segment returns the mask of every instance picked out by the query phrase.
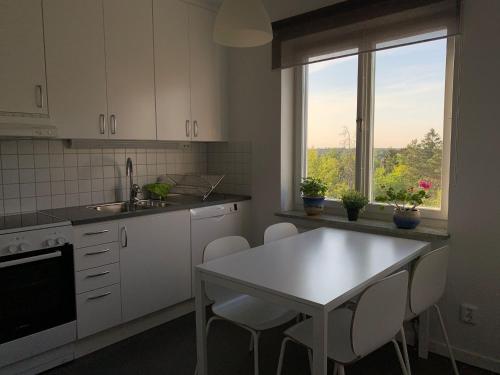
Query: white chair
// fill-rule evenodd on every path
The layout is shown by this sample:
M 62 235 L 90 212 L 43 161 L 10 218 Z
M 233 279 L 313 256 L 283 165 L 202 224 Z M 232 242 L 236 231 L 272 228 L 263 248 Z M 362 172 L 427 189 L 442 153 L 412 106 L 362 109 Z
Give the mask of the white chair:
M 284 238 L 298 234 L 298 231 L 295 225 L 291 223 L 279 223 L 268 226 L 264 233 L 264 244 Z
M 448 350 L 453 369 L 455 375 L 459 375 L 458 369 L 456 363 L 442 316 L 441 312 L 437 304 L 444 293 L 447 276 L 447 268 L 449 256 L 449 247 L 445 246 L 432 251 L 418 259 L 414 266 L 410 283 L 409 292 L 409 298 L 405 321 L 410 321 L 433 306 L 436 311 L 441 328 Z M 411 374 L 411 370 L 408 356 L 405 355 L 409 374 Z M 405 343 L 404 330 L 402 333 L 403 343 Z
M 213 303 L 211 307 L 214 314 L 207 322 L 207 337 L 211 326 L 215 320 L 225 320 L 235 324 L 251 333 L 251 343 L 254 353 L 254 374 L 259 375 L 258 354 L 259 336 L 262 331 L 279 326 L 291 320 L 296 317 L 297 313 L 248 295 L 239 293 L 214 285 L 207 284 L 205 290 L 206 295 Z M 250 245 L 245 238 L 238 236 L 231 236 L 218 239 L 209 243 L 205 248 L 203 256 L 203 263 L 216 258 L 229 255 L 240 251 L 250 249 Z
M 373 284 L 362 293 L 358 302 L 354 307 L 354 311 L 347 308 L 339 308 L 329 314 L 327 353 L 329 358 L 335 362 L 334 375 L 345 375 L 344 366 L 355 362 L 391 341 L 394 346 L 403 374 L 407 375 L 407 369 L 395 336 L 401 329 L 405 313 L 408 289 L 408 281 L 409 275 L 407 271 L 401 271 Z M 313 344 L 313 321 L 309 319 L 292 327 L 285 332 L 286 336 L 282 343 L 278 365 L 277 375 L 281 375 L 284 354 L 287 342 L 292 341 L 305 346 L 311 351 Z

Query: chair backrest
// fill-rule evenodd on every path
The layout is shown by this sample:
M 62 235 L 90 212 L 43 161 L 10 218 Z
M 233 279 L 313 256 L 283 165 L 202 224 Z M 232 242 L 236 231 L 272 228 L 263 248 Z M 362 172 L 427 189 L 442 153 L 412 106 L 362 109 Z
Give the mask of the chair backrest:
M 449 254 L 449 246 L 445 246 L 432 251 L 418 259 L 414 266 L 410 283 L 409 305 L 411 312 L 417 315 L 428 309 L 431 306 L 438 302 L 444 292 L 446 283 Z
M 215 240 L 206 245 L 203 255 L 203 263 L 207 262 L 211 260 L 236 253 L 245 250 L 250 249 L 250 246 L 247 240 L 241 236 L 230 236 L 224 237 Z M 225 288 L 215 285 L 207 284 L 205 288 L 205 293 L 208 298 L 214 302 L 221 302 L 229 299 L 235 296 L 237 294 Z
M 288 237 L 294 235 L 298 234 L 298 231 L 295 225 L 291 223 L 279 223 L 268 226 L 264 233 L 264 243 L 266 243 Z
M 355 309 L 351 330 L 351 340 L 352 348 L 355 354 L 361 357 L 366 355 L 379 348 L 392 340 L 402 327 L 404 318 L 407 300 L 409 271 L 402 271 L 381 280 L 377 282 L 366 289 L 361 295 Z

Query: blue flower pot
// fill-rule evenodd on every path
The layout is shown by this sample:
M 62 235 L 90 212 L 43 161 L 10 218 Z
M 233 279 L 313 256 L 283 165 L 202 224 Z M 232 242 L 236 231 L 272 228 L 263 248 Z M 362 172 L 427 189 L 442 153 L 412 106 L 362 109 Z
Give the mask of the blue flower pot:
M 393 220 L 395 224 L 398 228 L 405 229 L 415 229 L 419 225 L 421 220 L 420 217 L 420 211 L 416 209 L 414 210 L 403 210 L 395 209 L 394 211 Z
M 305 209 L 306 214 L 310 216 L 319 215 L 323 212 L 325 198 L 323 197 L 303 197 L 304 211 Z

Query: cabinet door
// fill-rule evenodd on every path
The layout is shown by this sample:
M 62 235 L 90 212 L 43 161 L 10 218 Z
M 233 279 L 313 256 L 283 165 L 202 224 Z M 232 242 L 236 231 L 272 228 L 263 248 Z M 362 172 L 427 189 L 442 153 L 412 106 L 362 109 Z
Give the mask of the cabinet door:
M 131 218 L 120 222 L 121 234 L 120 264 L 121 272 L 122 302 L 123 321 L 128 321 L 162 309 L 190 298 L 190 222 L 189 211 L 176 211 L 168 213 Z
M 153 0 L 154 12 L 155 69 L 156 91 L 157 133 L 159 140 L 179 140 L 183 141 L 191 139 L 192 131 L 190 119 L 191 115 L 190 111 L 189 52 L 189 4 L 176 0 Z
M 0 0 L 0 111 L 33 114 L 48 114 L 45 72 L 42 14 L 42 7 L 41 0 Z
M 212 39 L 215 16 L 211 11 L 195 6 L 190 6 L 190 39 L 191 73 L 191 104 L 193 127 L 193 140 L 202 141 L 213 141 L 222 140 L 223 136 L 222 111 L 222 71 L 224 67 L 223 60 L 224 52 L 223 47 L 216 45 Z
M 47 70 L 47 78 L 50 89 L 51 109 L 51 117 L 53 124 L 58 127 L 59 136 L 63 138 L 108 138 L 108 133 L 106 120 L 107 116 L 104 32 L 102 4 L 102 0 L 44 0 L 44 12 Z
M 156 140 L 156 134 L 154 79 L 152 0 L 104 0 L 104 24 L 105 34 L 109 124 L 110 138 L 117 139 Z

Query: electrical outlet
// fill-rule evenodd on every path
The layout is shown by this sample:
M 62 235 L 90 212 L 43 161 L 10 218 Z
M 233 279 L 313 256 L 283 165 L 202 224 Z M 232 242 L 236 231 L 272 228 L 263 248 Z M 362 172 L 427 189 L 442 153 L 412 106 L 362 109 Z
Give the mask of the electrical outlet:
M 467 324 L 473 325 L 477 325 L 478 323 L 478 317 L 477 310 L 478 310 L 477 306 L 469 305 L 471 304 L 465 304 L 465 303 L 460 306 L 460 315 L 461 321 Z
M 183 142 L 179 144 L 179 149 L 186 151 L 187 151 L 191 149 L 191 143 Z

